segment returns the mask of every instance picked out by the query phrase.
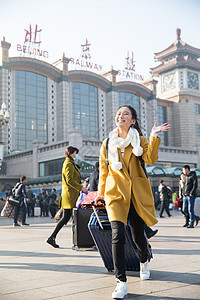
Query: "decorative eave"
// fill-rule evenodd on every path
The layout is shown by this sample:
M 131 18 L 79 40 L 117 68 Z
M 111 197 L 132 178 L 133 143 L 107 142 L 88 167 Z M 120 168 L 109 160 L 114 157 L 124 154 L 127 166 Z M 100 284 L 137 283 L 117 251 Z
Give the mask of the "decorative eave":
M 145 99 L 152 99 L 153 95 L 152 91 L 143 85 L 135 82 L 124 81 L 122 82 L 118 82 L 116 87 L 116 91 L 119 92 L 128 92 L 133 93 Z
M 168 106 L 172 106 L 173 103 L 170 101 L 165 99 L 157 98 L 157 104 L 159 105 Z
M 111 82 L 103 77 L 103 76 L 97 74 L 89 71 L 77 70 L 72 70 L 74 71 L 69 71 L 68 80 L 70 82 L 81 82 L 89 84 L 94 85 L 105 91 L 111 87 Z
M 194 60 L 187 56 L 181 57 L 183 56 L 179 56 L 174 58 L 169 61 L 162 61 L 162 63 L 156 67 L 154 68 L 150 68 L 150 73 L 151 71 L 152 76 L 158 76 L 161 74 L 167 72 L 165 71 L 170 71 L 179 68 L 186 68 L 191 69 L 196 71 L 200 71 L 200 63 L 198 60 Z
M 62 72 L 57 68 L 48 63 L 45 62 L 37 59 L 25 57 L 11 57 L 13 58 L 9 58 L 8 69 L 11 70 L 20 70 L 34 72 L 50 78 L 55 81 L 58 82 L 62 75 Z
M 169 46 L 169 47 L 164 50 L 160 52 L 155 53 L 155 57 L 156 61 L 161 61 L 169 59 L 173 56 L 183 55 L 187 55 L 191 56 L 195 59 L 196 59 L 200 58 L 200 49 L 198 48 L 193 47 L 182 41 L 180 37 L 181 31 L 180 29 L 177 29 L 176 32 L 177 37 L 175 42 Z

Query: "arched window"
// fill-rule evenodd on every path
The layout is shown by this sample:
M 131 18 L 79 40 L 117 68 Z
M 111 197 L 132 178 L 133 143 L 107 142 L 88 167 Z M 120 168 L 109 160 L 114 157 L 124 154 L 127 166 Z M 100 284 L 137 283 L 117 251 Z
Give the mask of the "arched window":
M 94 86 L 89 84 L 77 82 L 72 82 L 72 125 L 73 129 L 81 130 L 83 134 L 83 139 L 95 140 L 99 140 L 99 132 L 98 109 L 98 89 Z

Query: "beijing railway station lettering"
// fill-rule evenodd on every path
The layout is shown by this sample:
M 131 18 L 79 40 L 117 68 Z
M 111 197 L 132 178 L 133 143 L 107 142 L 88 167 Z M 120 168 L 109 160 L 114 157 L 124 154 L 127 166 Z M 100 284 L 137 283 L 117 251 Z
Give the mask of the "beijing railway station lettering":
M 25 29 L 25 36 L 23 45 L 19 44 L 17 44 L 17 51 L 21 53 L 21 55 L 25 56 L 27 55 L 33 57 L 37 56 L 47 58 L 49 57 L 49 55 L 48 51 L 40 49 L 40 46 L 42 42 L 41 39 L 41 33 L 42 29 L 39 29 L 37 23 L 34 28 L 30 25 L 28 30 Z
M 118 73 L 119 78 L 120 76 L 120 80 L 129 80 L 144 81 L 144 76 L 135 72 L 135 64 L 134 55 L 132 51 L 130 56 L 129 54 L 129 50 L 127 53 L 127 57 L 125 59 L 125 66 L 123 70 L 119 70 Z
M 70 58 L 70 62 L 69 62 L 70 64 L 75 66 L 78 67 L 78 66 L 82 68 L 85 68 L 91 70 L 102 71 L 103 69 L 103 65 L 102 65 L 95 63 L 94 63 L 90 61 L 80 59 Z

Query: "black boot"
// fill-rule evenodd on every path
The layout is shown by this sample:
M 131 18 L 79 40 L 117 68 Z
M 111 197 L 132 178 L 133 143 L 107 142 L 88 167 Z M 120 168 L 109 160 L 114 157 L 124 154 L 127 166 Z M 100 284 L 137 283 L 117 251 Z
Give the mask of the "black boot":
M 59 246 L 57 243 L 56 245 L 55 238 L 51 237 L 49 237 L 46 242 L 53 246 L 55 248 L 59 248 Z
M 189 224 L 189 215 L 188 214 L 184 214 L 185 220 L 185 225 L 184 223 L 183 227 L 187 227 Z

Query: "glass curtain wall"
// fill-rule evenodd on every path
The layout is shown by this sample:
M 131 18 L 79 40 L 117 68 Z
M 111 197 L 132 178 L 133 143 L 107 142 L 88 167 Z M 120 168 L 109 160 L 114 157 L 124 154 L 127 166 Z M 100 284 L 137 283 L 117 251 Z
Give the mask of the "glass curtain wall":
M 96 87 L 89 84 L 77 82 L 72 82 L 72 129 L 82 130 L 83 138 L 89 140 L 99 140 L 99 132 L 98 109 L 98 90 Z
M 164 106 L 158 105 L 157 108 L 157 121 L 158 125 L 160 125 L 166 122 L 167 122 L 167 108 Z M 159 135 L 161 139 L 161 145 L 164 146 L 168 146 L 168 133 L 166 132 L 160 132 Z
M 15 108 L 16 112 L 15 125 L 15 150 L 22 150 L 34 148 L 32 142 L 35 140 L 46 142 L 47 140 L 47 78 L 41 75 L 32 72 L 22 71 L 15 71 Z

